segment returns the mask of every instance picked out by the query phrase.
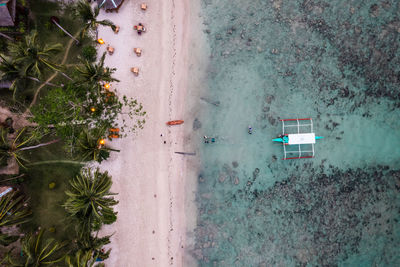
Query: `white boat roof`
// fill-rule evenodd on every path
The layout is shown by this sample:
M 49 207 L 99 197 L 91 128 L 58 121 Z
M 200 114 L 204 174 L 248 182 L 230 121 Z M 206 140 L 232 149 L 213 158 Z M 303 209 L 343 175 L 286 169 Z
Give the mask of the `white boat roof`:
M 288 134 L 288 143 L 289 145 L 304 144 L 312 144 L 316 143 L 315 137 L 315 133 L 302 133 L 300 134 Z

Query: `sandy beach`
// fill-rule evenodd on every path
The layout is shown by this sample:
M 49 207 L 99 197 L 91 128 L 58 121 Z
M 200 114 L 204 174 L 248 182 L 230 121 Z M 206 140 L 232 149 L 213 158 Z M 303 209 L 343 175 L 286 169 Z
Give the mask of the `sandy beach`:
M 106 66 L 118 68 L 114 76 L 121 82 L 112 84 L 112 88 L 117 88 L 119 94 L 134 98 L 142 103 L 147 114 L 144 129 L 119 140 L 113 141 L 110 146 L 122 151 L 113 154 L 107 162 L 102 163 L 101 168 L 109 171 L 113 178 L 112 191 L 116 193 L 119 203 L 116 208 L 118 212 L 118 219 L 113 225 L 104 227 L 101 234 L 113 234 L 109 248 L 112 248 L 111 257 L 105 261 L 107 266 L 183 266 L 183 255 L 185 248 L 185 212 L 184 208 L 185 168 L 184 157 L 173 152 L 183 150 L 183 126 L 167 127 L 166 121 L 184 118 L 184 103 L 186 91 L 189 25 L 189 10 L 187 0 L 156 1 L 152 0 L 146 1 L 148 8 L 145 12 L 140 9 L 141 1 L 125 0 L 118 13 L 107 13 L 102 10 L 98 19 L 109 19 L 121 28 L 117 35 L 109 28 L 99 27 L 99 36 L 107 43 L 99 48 L 99 56 L 104 52 L 108 44 L 115 48 L 114 54 L 106 57 Z M 145 26 L 146 32 L 139 36 L 132 27 L 140 22 Z M 137 57 L 133 50 L 134 46 L 143 50 L 141 57 Z M 139 68 L 139 76 L 134 76 L 130 70 L 133 66 Z

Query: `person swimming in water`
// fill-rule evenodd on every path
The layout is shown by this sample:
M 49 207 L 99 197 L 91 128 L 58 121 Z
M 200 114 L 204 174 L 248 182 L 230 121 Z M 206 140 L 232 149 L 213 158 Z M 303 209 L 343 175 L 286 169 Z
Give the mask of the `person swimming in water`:
M 251 134 L 252 134 L 252 127 L 250 126 L 248 126 L 248 133 Z

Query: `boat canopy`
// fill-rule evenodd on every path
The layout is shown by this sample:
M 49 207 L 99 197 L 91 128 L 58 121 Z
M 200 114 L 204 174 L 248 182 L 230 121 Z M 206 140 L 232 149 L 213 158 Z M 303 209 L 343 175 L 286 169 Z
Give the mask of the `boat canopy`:
M 301 133 L 299 134 L 288 134 L 288 143 L 289 145 L 306 144 L 314 144 L 316 141 L 315 137 L 315 133 Z
M 309 158 L 313 158 L 315 154 L 314 146 L 315 142 L 315 135 L 313 127 L 313 122 L 311 118 L 298 118 L 296 119 L 281 119 L 282 127 L 282 135 L 287 136 L 288 139 L 287 143 L 283 142 L 283 147 L 284 155 L 283 160 L 292 159 Z

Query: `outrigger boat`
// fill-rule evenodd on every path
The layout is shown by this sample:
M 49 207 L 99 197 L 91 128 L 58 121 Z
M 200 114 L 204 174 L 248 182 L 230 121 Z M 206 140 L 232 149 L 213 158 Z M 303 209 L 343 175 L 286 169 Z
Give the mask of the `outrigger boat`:
M 311 118 L 304 118 L 302 119 L 284 119 L 280 120 L 282 123 L 282 134 L 275 138 L 271 141 L 282 143 L 283 144 L 284 156 L 283 160 L 290 159 L 313 158 L 315 154 L 314 145 L 316 142 L 316 140 L 325 138 L 321 136 L 316 136 L 313 130 L 313 122 Z
M 292 141 L 295 137 L 297 140 L 300 136 L 301 135 L 302 139 L 306 138 L 309 136 L 305 136 L 309 134 L 305 134 L 287 134 L 280 137 L 273 139 L 272 140 L 272 141 L 277 142 L 290 144 L 294 142 Z M 313 133 L 315 140 L 321 139 L 325 138 L 322 136 L 316 136 Z M 290 138 L 290 142 L 289 140 Z
M 169 121 L 165 124 L 172 126 L 170 125 L 179 125 L 184 123 L 184 120 L 175 120 L 171 121 Z

